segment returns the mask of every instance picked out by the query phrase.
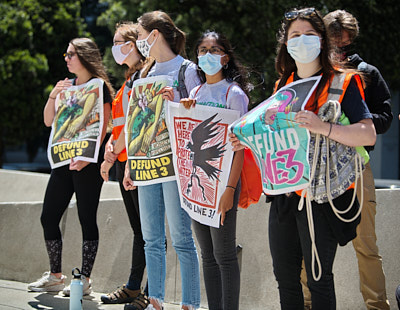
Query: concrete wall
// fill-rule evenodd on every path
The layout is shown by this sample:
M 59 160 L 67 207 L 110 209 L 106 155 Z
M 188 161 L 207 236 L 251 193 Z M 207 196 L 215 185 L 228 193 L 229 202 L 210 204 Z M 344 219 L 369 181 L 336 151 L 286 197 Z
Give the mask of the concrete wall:
M 47 182 L 46 175 L 30 173 L 17 173 L 0 170 L 0 193 L 1 201 L 7 201 L 0 204 L 0 279 L 14 280 L 25 282 L 36 280 L 44 270 L 48 270 L 48 260 L 43 239 L 43 234 L 39 219 L 42 205 L 38 197 L 42 197 Z M 268 244 L 268 231 L 267 222 L 269 205 L 261 201 L 247 210 L 239 210 L 238 217 L 237 242 L 244 247 L 239 257 L 241 268 L 241 309 L 280 309 L 277 285 L 272 272 L 272 267 Z M 104 196 L 99 205 L 98 220 L 100 232 L 100 244 L 98 254 L 92 275 L 94 290 L 100 292 L 108 292 L 127 281 L 131 259 L 132 235 L 121 199 L 112 197 L 119 197 L 119 191 L 115 183 L 104 185 Z M 378 203 L 377 222 L 378 245 L 383 258 L 387 281 L 387 293 L 393 309 L 395 308 L 394 290 L 400 282 L 400 271 L 398 267 L 400 252 L 398 237 L 400 212 L 397 203 L 400 199 L 400 190 L 377 190 Z M 359 289 L 357 264 L 352 244 L 339 248 L 334 268 L 338 309 L 365 309 Z M 63 272 L 69 276 L 70 270 L 81 264 L 81 234 L 74 203 L 73 202 L 62 220 L 61 227 L 64 234 Z M 179 302 L 181 298 L 180 288 L 179 263 L 168 236 L 166 300 L 172 302 Z M 204 287 L 202 282 L 202 305 L 206 306 Z

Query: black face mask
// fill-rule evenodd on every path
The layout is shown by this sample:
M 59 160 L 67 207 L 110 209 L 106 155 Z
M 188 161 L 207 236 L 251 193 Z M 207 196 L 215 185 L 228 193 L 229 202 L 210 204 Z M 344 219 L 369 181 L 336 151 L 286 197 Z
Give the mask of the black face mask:
M 353 45 L 352 43 L 345 46 L 340 47 L 339 50 L 341 53 L 343 58 L 345 58 L 354 54 L 355 52 L 354 43 Z

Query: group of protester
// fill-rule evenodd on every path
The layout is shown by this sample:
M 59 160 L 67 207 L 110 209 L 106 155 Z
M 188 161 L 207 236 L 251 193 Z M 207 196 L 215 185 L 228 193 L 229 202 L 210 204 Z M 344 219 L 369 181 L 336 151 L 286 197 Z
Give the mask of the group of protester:
M 241 184 L 240 175 L 244 159 L 244 147 L 235 135 L 230 134 L 230 141 L 235 152 L 228 181 L 220 200 L 221 226 L 217 228 L 208 226 L 191 219 L 181 206 L 177 182 L 171 181 L 136 187 L 130 176 L 125 141 L 124 127 L 133 83 L 142 78 L 169 75 L 177 87 L 165 87 L 162 92 L 163 99 L 179 102 L 190 110 L 198 104 L 235 109 L 243 116 L 248 110 L 250 88 L 245 67 L 240 64 L 228 39 L 215 31 L 206 31 L 198 40 L 194 50 L 197 57 L 194 62 L 189 62 L 181 56 L 185 50 L 185 35 L 165 12 L 155 11 L 143 14 L 137 21 L 117 24 L 113 40 L 112 54 L 119 65 L 127 65 L 126 80 L 115 96 L 105 71 L 98 48 L 92 40 L 85 38 L 72 39 L 64 55 L 68 70 L 77 77 L 59 81 L 50 93 L 44 111 L 45 126 L 52 126 L 57 112 L 57 98 L 72 85 L 82 85 L 97 77 L 104 82 L 102 144 L 96 163 L 71 159 L 70 164 L 52 169 L 44 200 L 41 221 L 51 268 L 37 281 L 29 284 L 28 289 L 34 291 L 62 291 L 67 297 L 69 293 L 61 267 L 62 239 L 59 224 L 74 192 L 83 236 L 81 269 L 84 295 L 91 293 L 91 273 L 97 252 L 99 237 L 96 216 L 103 180 L 108 181 L 110 168 L 114 165 L 121 192 L 134 237 L 133 241 L 131 271 L 126 284 L 101 298 L 104 303 L 123 304 L 126 310 L 162 309 L 165 293 L 166 261 L 165 215 L 168 221 L 173 246 L 179 258 L 182 284 L 182 309 L 197 309 L 200 305 L 200 281 L 198 256 L 192 233 L 193 226 L 200 247 L 208 305 L 209 309 L 239 310 L 240 274 L 236 250 L 236 217 Z M 350 13 L 341 10 L 330 13 L 324 17 L 314 8 L 292 9 L 285 13 L 278 36 L 276 67 L 279 78 L 276 84 L 275 92 L 289 83 L 313 76 L 322 76 L 319 84 L 303 110 L 296 114 L 295 121 L 310 131 L 351 147 L 364 146 L 370 151 L 375 143 L 376 135 L 387 131 L 392 121 L 389 90 L 378 70 L 365 62 L 352 50 L 353 43 L 358 34 L 358 22 Z M 376 202 L 371 165 L 367 164 L 363 173 L 364 187 L 351 187 L 332 201 L 341 212 L 351 205 L 355 191 L 358 197 L 364 194 L 361 216 L 357 213 L 360 207 L 356 199 L 350 209 L 356 215 L 354 221 L 344 222 L 336 217 L 328 203 L 323 204 L 312 201 L 308 209 L 313 212 L 315 239 L 311 241 L 306 207 L 299 211 L 298 206 L 303 197 L 294 192 L 266 197 L 271 203 L 269 222 L 269 237 L 274 273 L 279 287 L 281 309 L 336 309 L 336 302 L 332 269 L 338 244 L 344 245 L 353 239 L 359 265 L 361 289 L 367 309 L 389 309 L 381 258 L 376 245 L 375 224 Z M 318 110 L 326 103 L 334 77 L 343 77 L 345 81 L 340 90 L 340 107 L 351 123 L 346 126 L 320 120 Z M 320 259 L 320 277 L 316 279 L 313 269 L 312 249 L 317 246 Z M 105 138 L 110 114 L 114 127 L 109 138 Z M 143 292 L 141 288 L 145 267 L 147 271 L 147 283 Z M 179 75 L 184 64 L 184 85 L 180 85 Z M 305 273 L 299 281 L 303 263 Z

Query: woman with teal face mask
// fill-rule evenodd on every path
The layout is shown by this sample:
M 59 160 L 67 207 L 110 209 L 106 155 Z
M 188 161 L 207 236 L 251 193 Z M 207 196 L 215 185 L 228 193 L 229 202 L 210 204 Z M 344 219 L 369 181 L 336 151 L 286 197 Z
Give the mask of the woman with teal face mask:
M 303 257 L 312 301 L 312 309 L 336 309 L 336 301 L 332 268 L 338 244 L 343 246 L 356 236 L 356 228 L 360 220 L 358 200 L 353 203 L 354 183 L 332 201 L 334 205 L 348 221 L 340 219 L 329 202 L 316 202 L 309 194 L 304 198 L 297 191 L 268 197 L 271 204 L 269 219 L 269 242 L 274 272 L 278 283 L 281 309 L 304 309 L 303 291 L 300 281 Z M 313 8 L 291 10 L 285 13 L 278 36 L 278 44 L 276 62 L 276 69 L 280 77 L 276 84 L 275 92 L 289 83 L 313 76 L 321 76 L 321 80 L 302 111 L 297 112 L 294 120 L 310 131 L 311 138 L 318 135 L 351 147 L 375 144 L 376 137 L 371 115 L 363 99 L 362 81 L 356 72 L 345 70 L 333 63 L 330 56 L 332 52 L 324 22 L 319 12 Z M 339 78 L 345 82 L 334 91 L 342 94 L 338 100 L 340 108 L 349 119 L 351 124 L 346 126 L 319 118 L 318 112 L 326 103 L 332 92 L 333 81 Z M 231 141 L 235 149 L 241 149 L 242 147 L 236 137 L 231 135 Z M 306 206 L 302 207 L 303 199 Z M 336 162 L 337 167 L 342 163 Z M 329 194 L 334 195 L 332 190 Z M 349 209 L 348 213 L 343 211 Z
M 243 166 L 244 150 L 235 152 L 228 181 L 224 192 L 221 198 L 218 210 L 221 214 L 221 226 L 217 228 L 208 226 L 192 220 L 192 224 L 201 248 L 204 278 L 209 310 L 234 310 L 239 309 L 240 275 L 236 251 L 236 220 L 238 203 L 240 191 L 240 174 Z M 197 104 L 236 110 L 242 115 L 247 112 L 249 100 L 247 94 L 246 72 L 236 59 L 229 41 L 221 34 L 211 31 L 206 31 L 197 42 L 195 49 L 200 70 L 198 72 L 203 83 L 192 90 L 189 97 L 180 101 L 187 109 Z M 214 113 L 210 110 L 210 117 Z

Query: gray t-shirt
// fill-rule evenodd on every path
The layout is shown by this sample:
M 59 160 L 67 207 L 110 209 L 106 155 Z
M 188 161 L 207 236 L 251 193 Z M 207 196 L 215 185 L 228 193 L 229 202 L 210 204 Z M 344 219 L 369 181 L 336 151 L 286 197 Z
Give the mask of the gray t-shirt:
M 172 87 L 174 88 L 174 102 L 179 102 L 181 98 L 179 92 L 177 91 L 179 70 L 184 59 L 182 56 L 179 55 L 174 58 L 168 61 L 164 62 L 156 62 L 153 66 L 148 73 L 148 77 L 163 75 L 167 75 L 172 77 L 173 83 Z M 193 88 L 200 84 L 200 80 L 197 74 L 197 67 L 192 61 L 186 69 L 185 74 L 185 85 L 187 90 L 189 94 Z
M 226 81 L 226 78 L 216 83 L 212 84 L 205 83 L 194 88 L 190 93 L 189 97 L 196 100 L 196 104 L 204 105 L 222 108 L 226 108 L 239 111 L 241 116 L 247 113 L 249 100 L 247 96 L 237 83 L 231 82 Z

